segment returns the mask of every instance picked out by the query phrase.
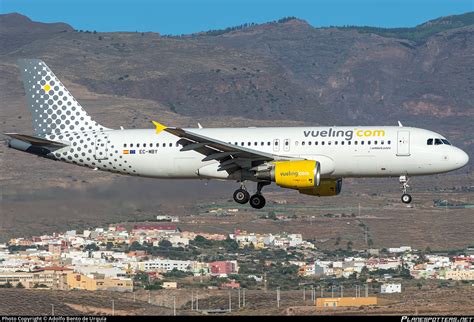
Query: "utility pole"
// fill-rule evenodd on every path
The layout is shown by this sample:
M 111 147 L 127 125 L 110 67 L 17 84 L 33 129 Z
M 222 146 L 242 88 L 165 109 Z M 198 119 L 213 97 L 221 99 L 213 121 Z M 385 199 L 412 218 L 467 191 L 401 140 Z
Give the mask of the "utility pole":
M 112 299 L 111 303 L 112 301 L 112 315 L 113 317 L 115 312 L 114 309 L 114 300 Z
M 243 290 L 243 307 L 247 306 L 246 305 L 246 298 L 245 297 L 246 291 L 245 287 Z
M 341 299 L 343 296 L 343 291 L 344 287 L 342 285 L 340 286 L 341 292 Z
M 133 292 L 133 300 L 135 303 L 136 299 L 136 294 L 137 293 Z
M 331 298 L 334 298 L 334 285 L 332 285 L 331 288 Z
M 277 306 L 279 309 L 280 305 L 280 287 L 277 287 Z
M 231 296 L 231 291 L 229 291 L 228 295 L 229 293 L 229 307 L 228 311 L 231 312 L 232 312 Z
M 239 286 L 238 291 L 238 307 L 240 310 L 241 306 L 241 290 Z
M 199 294 L 197 291 L 196 300 L 196 311 L 199 311 Z
M 368 297 L 368 284 L 365 284 L 365 296 Z
M 264 290 L 266 294 L 267 291 L 267 275 L 265 271 L 264 273 Z
M 194 291 L 192 291 L 191 304 L 191 309 L 193 312 L 194 308 Z
M 51 315 L 54 316 L 54 304 L 51 304 Z
M 366 226 L 364 226 L 364 234 L 366 246 L 368 247 L 368 227 Z
M 303 287 L 303 301 L 305 301 L 306 300 L 305 287 Z
M 173 296 L 173 308 L 174 316 L 176 316 L 176 296 Z
M 311 285 L 311 300 L 314 301 L 314 287 L 315 286 Z
M 361 213 L 361 206 L 359 202 L 358 207 L 358 217 L 360 217 Z
M 151 304 L 151 297 L 150 290 L 148 290 L 148 303 Z

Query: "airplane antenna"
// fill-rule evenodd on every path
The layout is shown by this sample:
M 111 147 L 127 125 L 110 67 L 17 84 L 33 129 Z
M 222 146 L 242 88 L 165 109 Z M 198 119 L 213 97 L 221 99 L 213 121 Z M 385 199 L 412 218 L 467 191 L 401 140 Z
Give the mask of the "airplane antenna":
M 203 128 L 201 124 L 198 122 L 197 124 L 199 129 L 202 129 Z
M 402 123 L 399 121 L 398 122 L 399 127 L 403 127 Z

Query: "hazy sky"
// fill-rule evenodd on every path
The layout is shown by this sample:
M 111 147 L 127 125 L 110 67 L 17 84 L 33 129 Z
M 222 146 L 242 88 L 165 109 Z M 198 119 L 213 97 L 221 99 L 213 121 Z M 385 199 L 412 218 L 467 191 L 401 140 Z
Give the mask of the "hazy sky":
M 364 25 L 388 27 L 411 27 L 437 17 L 474 11 L 474 0 L 0 0 L 0 13 L 17 12 L 28 16 L 36 21 L 47 22 L 65 22 L 77 29 L 105 31 L 153 31 L 165 34 L 175 34 L 190 33 L 214 29 L 219 29 L 251 22 L 261 23 L 289 16 L 294 16 L 307 20 L 312 26 L 347 25 Z

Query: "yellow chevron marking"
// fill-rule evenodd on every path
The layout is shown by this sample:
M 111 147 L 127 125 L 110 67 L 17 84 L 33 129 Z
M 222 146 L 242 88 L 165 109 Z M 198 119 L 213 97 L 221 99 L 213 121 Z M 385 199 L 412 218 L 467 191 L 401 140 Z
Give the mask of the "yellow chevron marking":
M 156 134 L 158 134 L 163 131 L 163 130 L 167 128 L 166 126 L 162 125 L 162 124 L 155 121 L 152 121 L 156 128 Z

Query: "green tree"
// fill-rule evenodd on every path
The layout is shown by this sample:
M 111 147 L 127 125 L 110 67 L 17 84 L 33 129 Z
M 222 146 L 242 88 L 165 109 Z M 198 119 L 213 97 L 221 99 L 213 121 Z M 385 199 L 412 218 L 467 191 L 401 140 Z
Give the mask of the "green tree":
M 100 248 L 94 243 L 90 244 L 89 244 L 84 247 L 84 250 L 89 251 L 98 251 Z
M 5 285 L 4 283 L 4 287 L 7 288 L 11 288 L 14 286 L 8 281 Z
M 16 286 L 16 288 L 24 288 L 24 285 L 20 282 L 18 282 Z
M 168 240 L 166 240 L 164 239 L 160 241 L 159 244 L 160 247 L 168 248 L 172 247 L 172 243 Z

